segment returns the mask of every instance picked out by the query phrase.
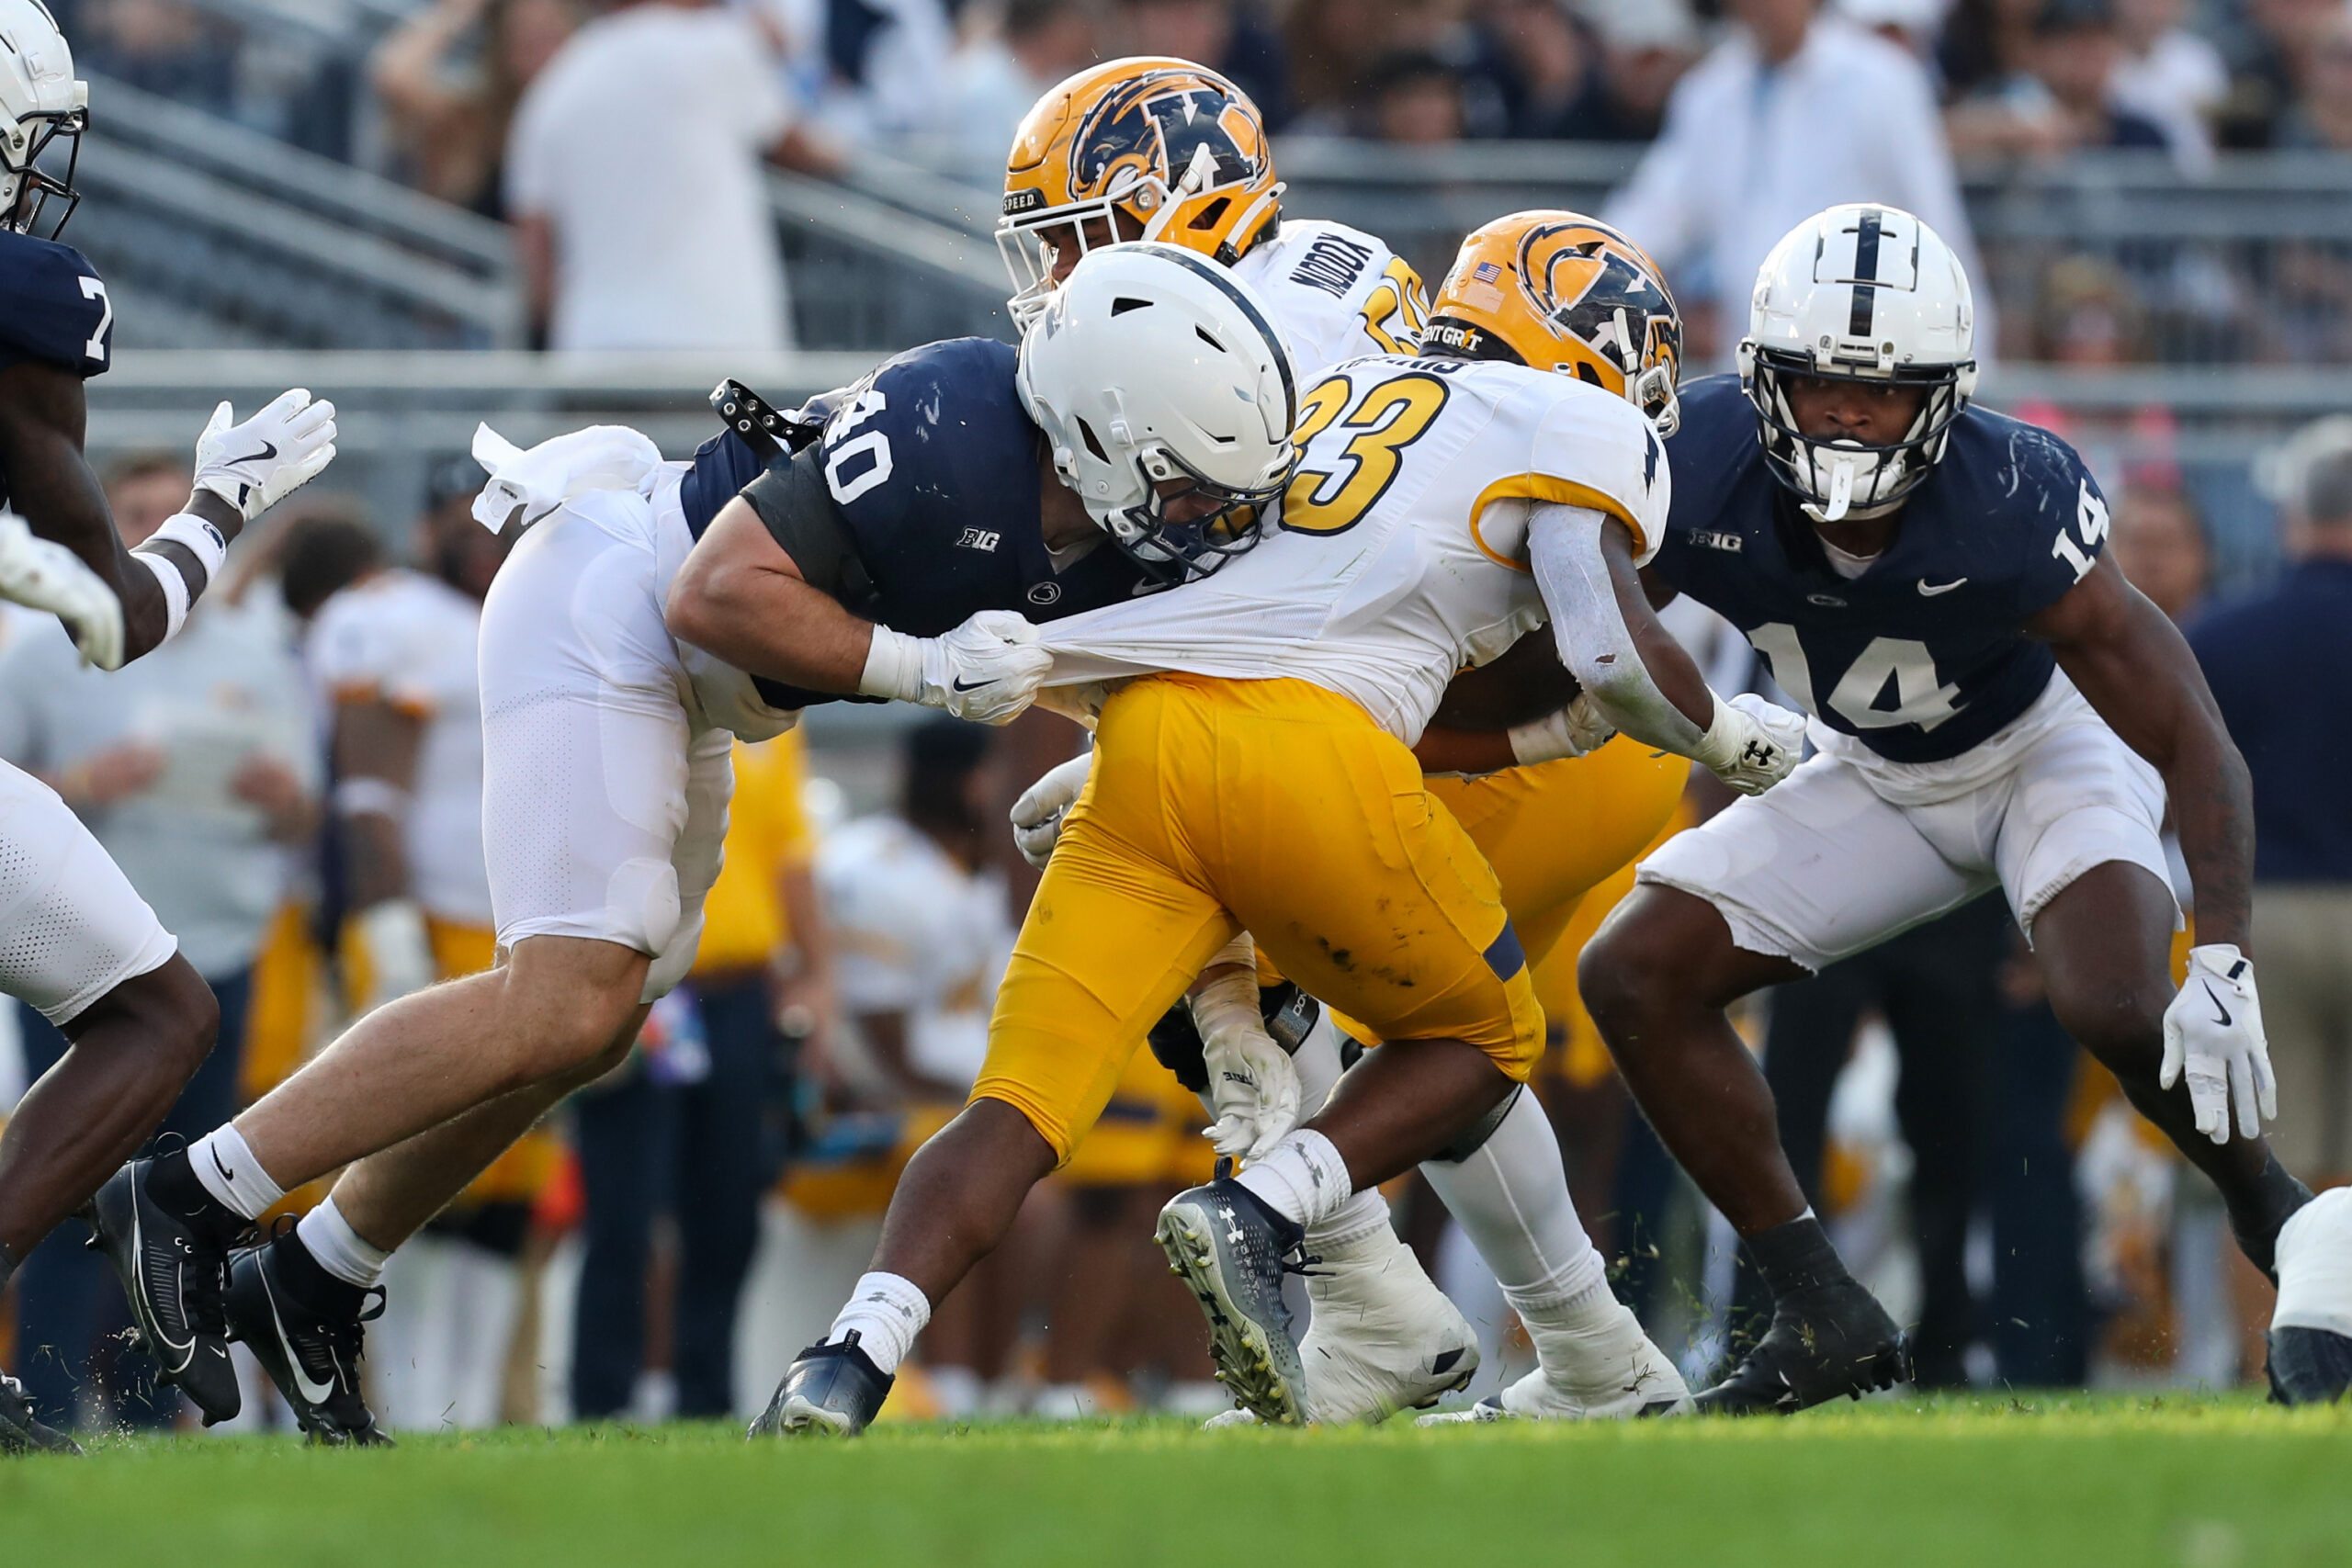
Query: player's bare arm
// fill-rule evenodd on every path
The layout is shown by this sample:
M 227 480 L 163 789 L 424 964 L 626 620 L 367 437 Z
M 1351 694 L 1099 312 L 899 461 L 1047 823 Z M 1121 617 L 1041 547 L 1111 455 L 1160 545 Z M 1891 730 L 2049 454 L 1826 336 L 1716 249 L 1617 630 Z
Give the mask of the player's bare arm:
M 2233 945 L 2249 953 L 2250 886 L 2255 843 L 2250 778 L 2188 645 L 2176 626 L 2125 579 L 2110 558 L 2102 557 L 2079 584 L 2029 622 L 2029 634 L 2051 645 L 2064 672 L 2113 729 L 2162 774 L 2194 889 L 2198 942 Z
M 740 497 L 727 502 L 684 563 L 667 595 L 665 615 L 671 633 L 740 669 L 819 692 L 856 694 L 876 629 L 805 578 L 798 565 L 774 537 L 751 504 Z

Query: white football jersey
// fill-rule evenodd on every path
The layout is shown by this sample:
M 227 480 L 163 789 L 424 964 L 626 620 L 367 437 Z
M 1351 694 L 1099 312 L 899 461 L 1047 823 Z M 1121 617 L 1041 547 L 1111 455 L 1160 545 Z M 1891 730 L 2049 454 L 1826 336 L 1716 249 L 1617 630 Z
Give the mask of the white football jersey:
M 1230 269 L 1260 296 L 1288 342 L 1302 391 L 1340 362 L 1369 355 L 1416 353 L 1428 310 L 1420 280 L 1413 268 L 1376 237 L 1341 224 L 1317 220 L 1283 221 L 1275 234 L 1253 248 Z
M 373 575 L 331 597 L 321 609 L 309 634 L 308 657 L 314 679 L 336 700 L 380 700 L 418 718 L 424 725 L 404 839 L 413 897 L 432 915 L 455 923 L 488 927 L 492 919 L 482 840 L 483 742 L 476 658 L 481 608 L 475 600 L 434 577 L 403 569 Z
M 1665 450 L 1642 413 L 1621 397 L 1561 375 L 1512 365 L 1379 355 L 1340 364 L 1306 397 L 1298 427 L 1302 459 L 1275 527 L 1251 550 L 1203 581 L 1041 626 L 1041 642 L 1057 659 L 1049 684 L 1077 684 L 1173 670 L 1231 679 L 1299 678 L 1351 697 L 1408 745 L 1418 739 L 1454 674 L 1496 658 L 1548 616 L 1527 563 L 1526 528 L 1532 504 L 1551 502 L 1607 513 L 1633 530 L 1638 559 L 1646 561 L 1662 538 L 1671 494 Z

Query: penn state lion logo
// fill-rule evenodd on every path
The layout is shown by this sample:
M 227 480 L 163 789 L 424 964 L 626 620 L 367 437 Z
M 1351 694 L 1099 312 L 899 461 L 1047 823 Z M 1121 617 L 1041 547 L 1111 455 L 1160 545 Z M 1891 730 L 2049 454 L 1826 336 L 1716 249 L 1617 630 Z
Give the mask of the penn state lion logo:
M 1544 319 L 1620 364 L 1639 363 L 1648 349 L 1679 363 L 1679 334 L 1669 299 L 1648 267 L 1641 263 L 1629 243 L 1593 223 L 1544 225 L 1531 230 L 1521 242 L 1518 272 Z M 1623 312 L 1623 332 L 1634 341 L 1622 339 L 1619 314 Z
M 1152 72 L 1120 85 L 1090 111 L 1072 143 L 1070 188 L 1074 197 L 1092 197 L 1111 193 L 1124 172 L 1145 177 L 1164 167 L 1170 181 L 1181 183 L 1204 147 L 1215 163 L 1210 185 L 1221 186 L 1252 179 L 1261 169 L 1265 152 L 1251 118 L 1228 95 L 1192 75 L 1175 72 Z

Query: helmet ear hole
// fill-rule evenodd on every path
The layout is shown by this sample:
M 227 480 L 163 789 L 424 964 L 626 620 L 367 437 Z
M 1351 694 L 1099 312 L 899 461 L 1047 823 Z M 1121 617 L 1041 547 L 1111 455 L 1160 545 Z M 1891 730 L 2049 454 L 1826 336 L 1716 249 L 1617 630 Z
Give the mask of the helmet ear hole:
M 1108 464 L 1111 460 L 1107 452 L 1090 423 L 1082 415 L 1076 421 L 1082 440 L 1091 456 L 1099 461 Z
M 1193 230 L 1207 230 L 1216 228 L 1230 207 L 1230 197 L 1219 197 L 1196 214 L 1187 227 Z

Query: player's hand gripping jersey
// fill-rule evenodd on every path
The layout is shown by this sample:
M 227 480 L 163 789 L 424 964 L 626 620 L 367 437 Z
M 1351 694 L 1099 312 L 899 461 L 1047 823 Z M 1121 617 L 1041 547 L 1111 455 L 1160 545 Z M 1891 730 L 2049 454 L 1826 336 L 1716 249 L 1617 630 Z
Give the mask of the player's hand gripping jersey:
M 1632 531 L 1637 559 L 1646 560 L 1661 537 L 1673 490 L 1663 448 L 1641 412 L 1622 398 L 1558 375 L 1502 363 L 1408 359 L 1383 355 L 1344 363 L 1306 395 L 1296 432 L 1302 457 L 1275 529 L 1255 548 L 1205 581 L 1057 623 L 1046 636 L 1057 685 L 1171 670 L 1240 681 L 1295 677 L 1353 699 L 1385 730 L 1409 745 L 1419 738 L 1456 671 L 1492 660 L 1547 616 L 1525 558 L 1530 505 L 1555 502 L 1607 513 Z

